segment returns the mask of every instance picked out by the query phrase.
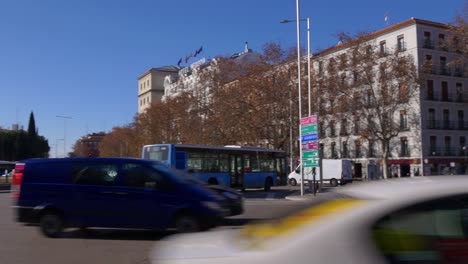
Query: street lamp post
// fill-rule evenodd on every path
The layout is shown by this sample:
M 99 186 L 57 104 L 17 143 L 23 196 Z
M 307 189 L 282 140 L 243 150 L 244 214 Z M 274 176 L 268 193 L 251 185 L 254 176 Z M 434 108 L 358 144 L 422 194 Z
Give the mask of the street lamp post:
M 64 157 L 66 157 L 66 137 L 67 133 L 66 126 L 66 120 L 68 119 L 72 119 L 72 117 L 66 116 L 57 116 L 59 115 L 55 116 L 58 118 L 62 118 L 64 121 L 64 139 L 63 137 L 64 143 Z
M 307 17 L 307 19 L 300 19 L 299 10 L 299 0 L 297 0 L 297 13 L 296 20 L 283 20 L 279 23 L 285 23 L 296 22 L 297 32 L 297 45 L 298 81 L 299 110 L 299 139 L 301 138 L 300 125 L 300 119 L 302 118 L 301 99 L 301 78 L 300 55 L 300 22 L 307 21 L 307 28 L 308 50 L 308 116 L 312 115 L 311 114 L 311 99 L 310 95 L 311 91 L 311 79 L 310 75 L 311 71 L 310 69 L 311 65 L 310 60 L 310 17 Z M 304 184 L 303 165 L 301 165 L 300 173 L 301 181 L 301 197 L 304 193 Z M 301 160 L 302 158 L 302 148 L 303 147 L 299 146 L 299 156 Z

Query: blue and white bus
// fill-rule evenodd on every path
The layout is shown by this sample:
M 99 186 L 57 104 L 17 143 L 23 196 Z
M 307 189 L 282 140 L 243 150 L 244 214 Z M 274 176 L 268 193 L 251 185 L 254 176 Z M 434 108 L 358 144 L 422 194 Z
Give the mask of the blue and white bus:
M 143 146 L 142 157 L 144 159 L 155 160 L 163 162 L 175 168 L 189 173 L 201 180 L 209 184 L 218 184 L 240 189 L 253 188 L 262 188 L 266 191 L 270 190 L 271 186 L 283 184 L 286 182 L 286 156 L 285 151 L 256 147 L 224 146 L 213 146 L 178 144 L 155 144 Z

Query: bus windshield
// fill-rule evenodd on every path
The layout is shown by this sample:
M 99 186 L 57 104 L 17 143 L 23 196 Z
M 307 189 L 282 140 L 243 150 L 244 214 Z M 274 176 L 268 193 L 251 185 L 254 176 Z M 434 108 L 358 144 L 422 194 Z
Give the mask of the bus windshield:
M 146 146 L 143 154 L 143 158 L 146 159 L 159 161 L 166 162 L 168 161 L 169 151 L 169 147 L 167 146 Z

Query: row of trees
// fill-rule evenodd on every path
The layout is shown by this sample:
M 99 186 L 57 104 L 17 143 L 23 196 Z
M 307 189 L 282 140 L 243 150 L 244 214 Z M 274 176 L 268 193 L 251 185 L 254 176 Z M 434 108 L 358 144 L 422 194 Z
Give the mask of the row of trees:
M 27 131 L 21 130 L 0 130 L 0 160 L 15 161 L 30 158 L 47 157 L 50 149 L 47 139 L 46 139 L 38 134 L 38 129 L 36 129 L 35 121 L 33 112 L 31 112 Z

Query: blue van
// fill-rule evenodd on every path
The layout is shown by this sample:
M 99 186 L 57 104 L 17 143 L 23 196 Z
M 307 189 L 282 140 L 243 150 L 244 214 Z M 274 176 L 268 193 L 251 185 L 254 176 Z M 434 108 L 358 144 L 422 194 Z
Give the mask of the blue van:
M 159 162 L 129 158 L 62 158 L 60 159 L 31 159 L 18 162 L 15 167 L 11 190 L 15 205 L 17 221 L 22 223 L 37 224 L 44 235 L 50 237 L 58 237 L 64 228 L 74 227 L 79 228 L 96 227 L 154 229 L 164 230 L 174 228 L 179 232 L 192 232 L 211 227 L 221 218 L 229 214 L 229 210 L 225 205 L 226 199 L 214 191 L 199 184 L 194 184 L 174 170 Z

